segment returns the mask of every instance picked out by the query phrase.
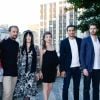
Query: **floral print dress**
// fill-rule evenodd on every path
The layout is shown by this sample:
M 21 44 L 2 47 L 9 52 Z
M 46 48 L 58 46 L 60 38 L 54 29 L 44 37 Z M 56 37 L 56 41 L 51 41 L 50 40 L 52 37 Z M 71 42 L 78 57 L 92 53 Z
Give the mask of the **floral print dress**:
M 32 59 L 32 50 L 29 54 L 28 52 L 28 64 L 27 73 L 25 73 L 26 64 L 26 60 L 27 56 L 26 58 L 26 52 L 23 52 L 23 56 L 20 52 L 20 55 L 18 63 L 18 77 L 15 89 L 14 94 L 15 97 L 26 96 L 30 97 L 31 96 L 35 96 L 37 92 L 37 88 L 36 84 L 37 86 L 36 76 L 36 72 L 30 73 L 31 69 Z

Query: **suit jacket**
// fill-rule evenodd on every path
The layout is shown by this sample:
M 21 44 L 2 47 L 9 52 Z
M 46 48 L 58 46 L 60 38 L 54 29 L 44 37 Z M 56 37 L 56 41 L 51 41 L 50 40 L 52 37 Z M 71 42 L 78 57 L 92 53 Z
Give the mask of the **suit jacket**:
M 70 45 L 69 40 L 67 37 L 66 39 L 62 40 L 60 46 L 60 71 L 64 71 L 69 70 L 71 65 L 72 59 L 72 54 Z M 82 39 L 76 37 L 75 36 L 78 47 L 79 55 L 80 57 L 80 52 L 81 40 Z
M 93 44 L 91 37 L 92 36 L 88 36 L 88 37 L 83 39 L 82 41 L 80 55 L 81 65 L 82 69 L 87 69 L 90 73 L 92 71 L 94 62 L 94 56 L 95 56 Z M 100 42 L 100 38 L 98 36 L 98 38 Z

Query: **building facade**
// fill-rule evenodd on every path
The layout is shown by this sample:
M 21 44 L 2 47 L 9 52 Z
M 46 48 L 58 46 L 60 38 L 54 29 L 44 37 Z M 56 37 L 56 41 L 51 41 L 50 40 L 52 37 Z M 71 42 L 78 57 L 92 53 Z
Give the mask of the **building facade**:
M 9 34 L 8 33 L 8 26 L 2 25 L 0 25 L 0 40 L 3 40 L 5 37 L 5 39 L 8 38 Z
M 59 51 L 59 47 L 60 41 L 66 37 L 66 27 L 71 24 L 77 25 L 75 24 L 77 24 L 76 17 L 77 19 L 75 11 L 73 10 L 65 12 L 64 8 L 69 4 L 64 0 L 51 0 L 51 2 L 47 2 L 46 0 L 42 0 L 42 2 L 40 4 L 40 37 L 41 39 L 39 40 L 42 40 L 42 36 L 45 31 L 50 31 L 52 33 L 53 37 L 53 43 L 58 53 Z M 42 43 L 41 41 L 40 43 Z
M 39 29 L 39 24 L 35 24 L 31 25 L 27 25 L 28 29 L 31 29 L 29 30 L 33 31 L 34 39 L 35 46 L 36 45 L 40 46 L 40 38 L 39 31 L 40 27 Z

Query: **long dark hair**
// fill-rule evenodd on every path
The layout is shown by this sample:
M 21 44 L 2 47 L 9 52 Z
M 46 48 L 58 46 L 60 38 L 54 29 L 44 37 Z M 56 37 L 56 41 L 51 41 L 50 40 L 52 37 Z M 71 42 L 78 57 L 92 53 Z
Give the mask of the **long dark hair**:
M 33 32 L 31 30 L 27 30 L 23 32 L 24 34 L 23 40 L 22 51 L 22 55 L 24 50 L 27 51 L 26 38 L 28 34 L 31 38 L 31 42 L 29 50 L 29 53 L 34 47 L 34 41 Z
M 25 30 L 27 31 L 24 31 L 23 43 L 22 50 L 22 54 L 23 56 L 23 51 L 26 51 L 26 65 L 25 72 L 27 72 L 28 68 L 28 53 L 27 51 L 26 38 L 28 34 L 31 38 L 31 44 L 29 50 L 30 53 L 32 50 L 32 61 L 31 68 L 31 72 L 35 72 L 36 70 L 36 68 L 37 58 L 35 49 L 34 44 L 33 32 L 29 30 Z
M 42 41 L 43 39 L 42 45 L 42 49 L 46 49 L 47 48 L 46 45 L 46 41 L 44 40 L 46 35 L 50 35 L 52 38 L 52 33 L 48 31 L 43 34 L 43 38 Z

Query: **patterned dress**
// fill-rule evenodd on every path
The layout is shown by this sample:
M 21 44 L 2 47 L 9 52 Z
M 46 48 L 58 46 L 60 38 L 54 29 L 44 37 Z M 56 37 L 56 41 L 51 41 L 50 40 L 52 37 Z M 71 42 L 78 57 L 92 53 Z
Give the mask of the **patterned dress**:
M 22 56 L 21 52 L 20 51 L 20 55 L 18 63 L 18 77 L 15 89 L 14 94 L 15 97 L 28 96 L 28 97 L 35 96 L 37 92 L 37 87 L 36 84 L 37 86 L 36 76 L 36 72 L 31 73 L 30 71 L 31 71 L 32 57 L 32 50 L 29 54 L 28 52 L 28 63 L 27 74 L 25 71 L 26 65 L 26 61 L 27 57 L 26 56 L 26 52 L 24 51 Z

